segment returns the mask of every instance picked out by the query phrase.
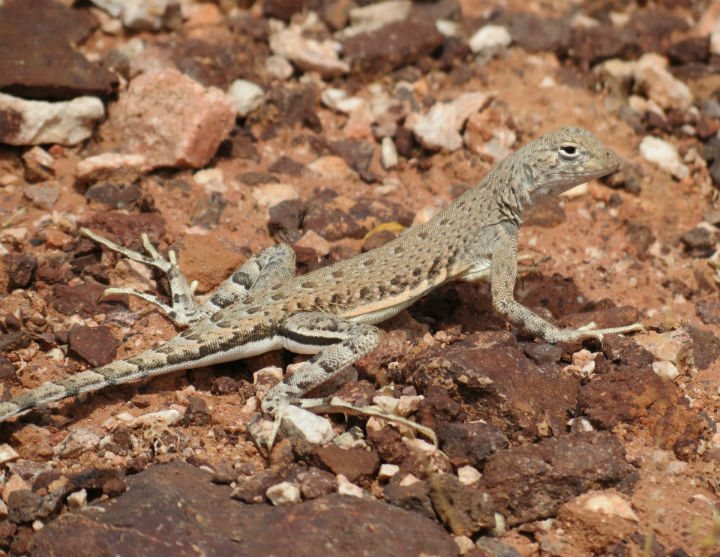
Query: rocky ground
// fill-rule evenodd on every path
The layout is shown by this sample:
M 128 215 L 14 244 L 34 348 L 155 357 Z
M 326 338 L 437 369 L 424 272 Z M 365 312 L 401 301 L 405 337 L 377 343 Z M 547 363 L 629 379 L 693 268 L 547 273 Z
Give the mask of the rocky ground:
M 478 180 L 502 157 L 545 131 L 572 124 L 590 128 L 629 163 L 623 170 L 529 213 L 521 237 L 522 263 L 531 267 L 518 280 L 516 295 L 522 303 L 561 325 L 644 323 L 647 333 L 553 346 L 525 337 L 492 313 L 487 285 L 449 284 L 385 324 L 382 347 L 355 365 L 360 379 L 342 386 L 339 395 L 404 415 L 438 432 L 442 453 L 395 424 L 331 416 L 332 443 L 300 435 L 280 441 L 266 459 L 247 432 L 263 393 L 300 357 L 278 353 L 109 389 L 45 408 L 0 426 L 0 551 L 11 555 L 196 554 L 595 555 L 720 555 L 719 468 L 720 319 L 717 191 L 720 177 L 720 3 L 688 0 L 545 2 L 307 0 L 129 1 L 7 0 L 0 3 L 0 370 L 3 400 L 49 381 L 150 348 L 175 335 L 175 327 L 157 308 L 134 296 L 99 297 L 108 284 L 166 293 L 162 277 L 79 236 L 82 225 L 137 250 L 142 231 L 163 251 L 177 250 L 182 268 L 204 296 L 252 254 L 281 240 L 292 244 L 302 273 L 379 246 L 413 223 L 423 222 Z

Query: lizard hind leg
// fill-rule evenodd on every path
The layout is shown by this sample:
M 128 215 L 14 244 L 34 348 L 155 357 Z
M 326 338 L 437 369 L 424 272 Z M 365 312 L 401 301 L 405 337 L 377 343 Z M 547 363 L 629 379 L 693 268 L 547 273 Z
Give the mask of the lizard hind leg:
M 335 315 L 318 312 L 303 312 L 287 317 L 277 334 L 284 338 L 286 348 L 303 353 L 319 352 L 296 369 L 295 373 L 268 391 L 262 403 L 262 411 L 275 417 L 271 439 L 268 445 L 270 449 L 280 426 L 283 409 L 292 404 L 315 413 L 340 413 L 370 417 L 377 417 L 405 425 L 429 438 L 437 445 L 437 439 L 433 431 L 402 417 L 385 413 L 375 406 L 358 407 L 336 397 L 306 398 L 307 393 L 341 375 L 349 365 L 378 346 L 381 340 L 380 331 L 374 326 L 347 320 Z
M 111 250 L 117 252 L 134 261 L 156 267 L 168 275 L 172 305 L 168 305 L 154 295 L 125 288 L 112 287 L 105 290 L 104 295 L 117 293 L 137 296 L 157 306 L 172 319 L 176 325 L 184 327 L 197 322 L 236 302 L 242 301 L 251 290 L 268 288 L 293 276 L 295 268 L 295 252 L 286 244 L 273 245 L 249 259 L 226 280 L 220 286 L 205 302 L 197 307 L 195 300 L 196 281 L 189 283 L 179 268 L 175 251 L 169 250 L 167 260 L 161 256 L 150 242 L 146 234 L 141 235 L 143 245 L 149 256 L 121 246 L 83 227 L 81 233 Z

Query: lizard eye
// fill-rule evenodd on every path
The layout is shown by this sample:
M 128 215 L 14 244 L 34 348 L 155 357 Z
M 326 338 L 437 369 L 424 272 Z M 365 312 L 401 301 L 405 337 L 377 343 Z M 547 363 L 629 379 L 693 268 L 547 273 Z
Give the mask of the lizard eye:
M 574 144 L 562 144 L 559 149 L 559 153 L 562 158 L 568 160 L 574 160 L 579 156 L 580 152 L 579 148 Z

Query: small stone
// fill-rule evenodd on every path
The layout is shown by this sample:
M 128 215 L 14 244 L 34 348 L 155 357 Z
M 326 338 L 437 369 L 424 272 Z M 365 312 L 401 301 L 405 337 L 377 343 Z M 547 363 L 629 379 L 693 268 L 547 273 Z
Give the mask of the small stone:
M 25 186 L 23 189 L 23 195 L 32 202 L 34 206 L 43 209 L 49 209 L 53 207 L 60 195 L 60 189 L 57 187 L 48 183 L 43 184 L 36 184 Z
M 208 409 L 207 405 L 204 399 L 198 396 L 190 396 L 188 406 L 184 413 L 184 424 L 189 425 L 204 426 L 212 421 L 212 416 Z
M 380 481 L 387 481 L 398 473 L 400 469 L 398 465 L 386 463 L 381 464 L 377 477 Z
M 116 209 L 129 210 L 135 207 L 142 197 L 142 192 L 137 184 L 132 184 L 125 186 L 121 186 L 111 182 L 103 182 L 91 186 L 86 190 L 85 195 L 86 199 L 100 202 Z
M 343 495 L 347 495 L 356 497 L 360 498 L 364 497 L 364 493 L 361 487 L 358 486 L 349 481 L 344 475 L 338 473 L 337 478 L 338 489 L 337 490 L 338 494 Z
M 266 496 L 271 503 L 276 506 L 293 504 L 301 501 L 301 493 L 299 487 L 294 483 L 287 481 L 283 481 L 267 489 Z
M 706 225 L 701 225 L 687 231 L 681 236 L 681 240 L 687 252 L 694 257 L 710 257 L 715 250 L 715 246 L 718 239 L 718 235 L 715 229 Z
M 53 156 L 42 148 L 38 146 L 34 146 L 23 154 L 22 158 L 25 165 L 25 179 L 30 182 L 37 182 L 49 180 L 55 175 L 55 160 Z
M 349 13 L 350 26 L 347 27 L 339 32 L 338 36 L 345 39 L 358 34 L 377 30 L 390 23 L 396 21 L 402 21 L 406 19 L 410 10 L 412 3 L 408 0 L 387 0 L 377 3 L 353 8 Z
M 70 510 L 76 510 L 85 507 L 87 504 L 87 492 L 84 488 L 80 490 L 72 493 L 67 497 L 67 503 Z
M 180 8 L 180 3 L 175 0 L 92 0 L 94 4 L 106 11 L 115 18 L 119 18 L 126 28 L 138 31 L 147 31 L 176 28 L 182 20 Z
M 346 92 L 344 90 L 336 88 L 327 88 L 321 94 L 321 101 L 326 106 L 341 113 L 348 115 L 368 104 L 366 100 L 360 97 L 348 97 Z
M 693 342 L 691 336 L 684 330 L 680 329 L 663 333 L 650 332 L 646 335 L 636 337 L 636 342 L 651 353 L 657 361 L 663 361 L 672 362 L 684 375 L 689 373 L 694 369 L 693 348 Z
M 267 57 L 265 64 L 265 70 L 269 77 L 280 81 L 284 81 L 288 79 L 293 75 L 294 71 L 293 67 L 287 59 L 281 56 L 272 55 Z
M 283 371 L 281 368 L 274 366 L 269 366 L 253 372 L 253 385 L 257 396 L 262 397 L 274 386 L 283 380 Z
M 263 89 L 256 84 L 246 80 L 238 79 L 232 83 L 228 92 L 228 96 L 236 107 L 238 116 L 245 117 L 261 106 L 264 101 L 265 94 Z
M 504 26 L 490 24 L 484 26 L 473 34 L 468 43 L 471 50 L 475 53 L 488 49 L 495 48 L 502 48 L 510 45 L 512 38 L 509 32 Z
M 289 28 L 281 29 L 270 35 L 269 44 L 271 49 L 275 55 L 283 57 L 293 63 L 302 71 L 306 72 L 313 71 L 317 72 L 324 78 L 336 77 L 349 72 L 350 68 L 348 64 L 338 58 L 339 43 L 328 39 L 321 41 L 303 37 L 298 30 L 292 26 Z
M 334 432 L 331 424 L 329 420 L 293 405 L 287 407 L 283 413 L 280 427 L 280 431 L 284 437 L 291 440 L 296 439 L 309 445 L 323 445 L 328 443 L 334 438 Z
M 34 145 L 46 143 L 57 143 L 65 145 L 75 145 L 87 139 L 92 135 L 95 123 L 105 115 L 104 105 L 99 98 L 86 96 L 63 102 L 48 102 L 27 100 L 0 93 L 0 112 L 3 116 L 3 124 L 0 128 L 0 142 L 16 145 Z
M 183 415 L 176 409 L 173 408 L 145 414 L 134 418 L 128 425 L 128 426 L 132 428 L 161 425 L 162 426 L 170 426 L 178 424 L 183 420 Z
M 381 163 L 384 169 L 389 170 L 397 166 L 399 161 L 397 149 L 393 140 L 391 137 L 384 137 L 381 144 Z
M 0 467 L 4 467 L 7 463 L 18 459 L 19 455 L 11 446 L 6 443 L 1 445 L 0 446 Z
M 110 181 L 118 185 L 128 185 L 136 181 L 149 167 L 144 154 L 128 154 L 108 152 L 86 158 L 80 161 L 76 167 L 75 176 L 80 182 L 90 184 L 100 181 Z
M 640 152 L 645 159 L 656 164 L 662 169 L 668 172 L 679 180 L 683 179 L 690 175 L 688 167 L 681 162 L 678 152 L 675 146 L 668 142 L 656 137 L 650 136 L 645 136 L 640 144 Z
M 30 485 L 18 474 L 12 474 L 8 480 L 4 484 L 2 492 L 2 498 L 6 503 L 9 501 L 9 497 L 14 491 L 19 490 L 30 490 Z
M 480 472 L 474 467 L 469 465 L 465 465 L 458 468 L 457 473 L 459 481 L 464 485 L 470 486 L 476 484 L 480 480 L 482 476 Z
M 453 101 L 445 103 L 436 103 L 425 116 L 411 115 L 410 127 L 420 143 L 426 148 L 435 150 L 442 149 L 450 151 L 456 150 L 462 147 L 463 140 L 459 133 L 468 118 L 486 106 L 495 95 L 490 93 L 465 93 Z
M 455 542 L 458 546 L 460 555 L 463 555 L 471 551 L 475 546 L 473 540 L 467 536 L 459 535 L 454 537 Z
M 317 448 L 313 451 L 313 455 L 327 468 L 336 474 L 341 474 L 349 480 L 353 482 L 362 478 L 366 479 L 374 475 L 378 470 L 380 464 L 377 452 L 359 447 L 345 449 L 333 444 L 326 446 Z
M 69 435 L 58 445 L 54 449 L 54 455 L 62 459 L 74 458 L 84 453 L 94 451 L 99 447 L 100 441 L 100 437 L 88 429 L 84 428 L 77 428 L 70 431 Z
M 329 155 L 319 158 L 308 166 L 309 169 L 324 178 L 351 181 L 357 180 L 358 177 L 356 172 L 350 168 L 346 162 L 342 157 Z
M 87 362 L 94 367 L 96 367 L 110 363 L 116 359 L 119 342 L 112 334 L 109 328 L 105 326 L 92 327 L 76 326 L 70 330 L 68 337 L 69 351 Z
M 634 74 L 638 86 L 645 90 L 647 96 L 665 110 L 672 109 L 683 111 L 687 110 L 693 102 L 693 96 L 687 85 L 677 79 L 667 70 L 668 62 L 664 57 L 654 53 L 647 53 L 642 55 L 635 65 Z
M 660 361 L 656 362 L 653 362 L 652 367 L 654 372 L 661 377 L 671 380 L 673 380 L 680 376 L 680 373 L 677 367 L 672 362 L 666 361 Z
M 273 183 L 267 184 L 257 187 L 252 190 L 252 195 L 259 207 L 264 208 L 274 206 L 284 201 L 299 199 L 299 195 L 297 189 L 292 185 L 284 183 Z
M 639 522 L 639 518 L 633 510 L 629 502 L 618 493 L 610 492 L 597 492 L 591 491 L 578 497 L 577 501 L 581 503 L 586 509 L 592 512 L 597 512 L 612 516 L 617 516 L 621 518 L 635 522 Z
M 329 254 L 331 246 L 330 243 L 314 231 L 310 230 L 293 245 L 305 248 L 313 249 L 319 257 L 323 257 Z
M 17 288 L 25 288 L 31 283 L 34 273 L 37 267 L 37 258 L 31 254 L 7 254 L 2 259 L 4 270 L 8 278 L 7 290 L 11 291 Z
M 42 505 L 42 497 L 28 489 L 18 489 L 11 492 L 7 499 L 9 521 L 16 523 L 22 523 L 31 522 L 36 519 Z

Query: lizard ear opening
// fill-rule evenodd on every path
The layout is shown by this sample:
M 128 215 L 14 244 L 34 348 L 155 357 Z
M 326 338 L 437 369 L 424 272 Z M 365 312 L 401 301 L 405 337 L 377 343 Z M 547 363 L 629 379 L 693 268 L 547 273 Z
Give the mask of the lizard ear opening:
M 559 153 L 562 158 L 566 160 L 573 160 L 577 158 L 580 154 L 580 149 L 576 144 L 572 143 L 563 143 L 559 148 Z

